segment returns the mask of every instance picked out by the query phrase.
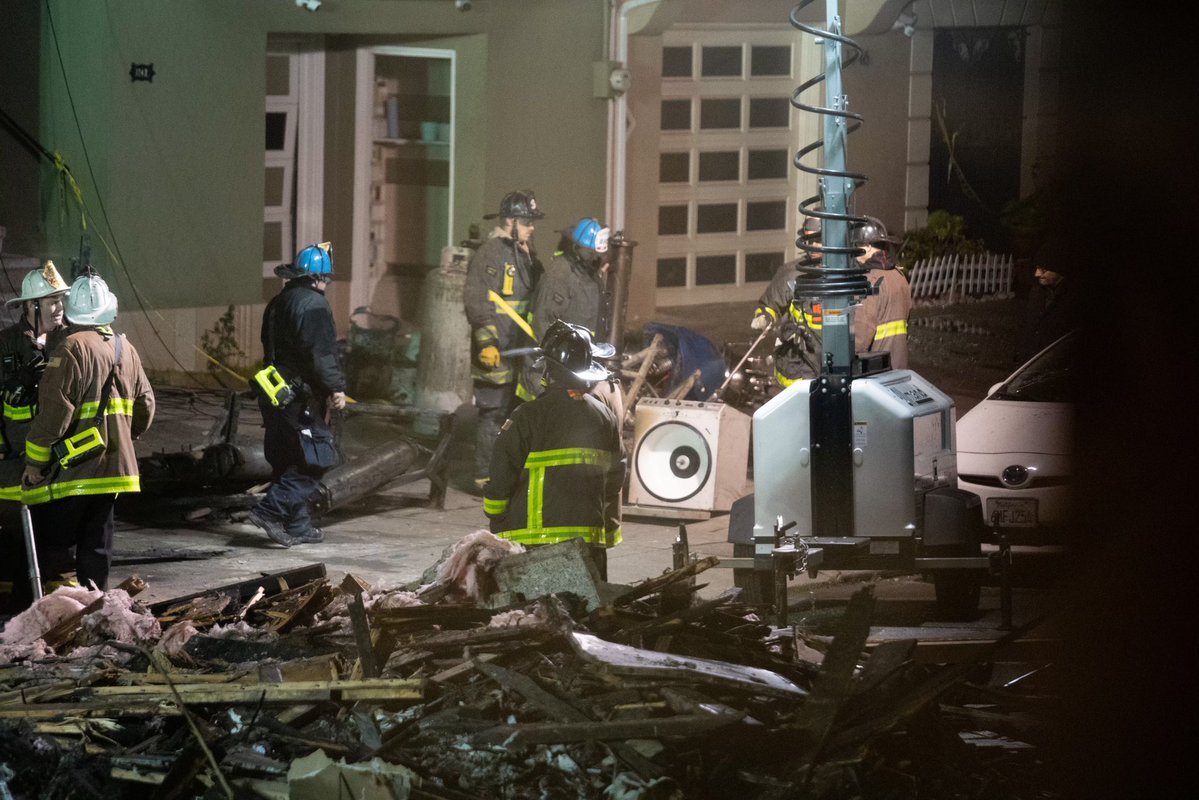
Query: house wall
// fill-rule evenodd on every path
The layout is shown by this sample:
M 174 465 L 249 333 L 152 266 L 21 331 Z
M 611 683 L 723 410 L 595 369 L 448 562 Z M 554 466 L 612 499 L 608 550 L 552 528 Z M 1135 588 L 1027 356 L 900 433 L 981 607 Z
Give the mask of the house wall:
M 145 303 L 145 323 L 170 329 L 176 323 L 168 309 L 199 309 L 179 317 L 180 339 L 196 340 L 201 321 L 227 305 L 258 305 L 278 287 L 260 279 L 262 241 L 264 60 L 269 33 L 326 34 L 330 49 L 327 59 L 326 226 L 340 272 L 359 260 L 351 248 L 354 48 L 371 42 L 453 48 L 458 52 L 457 165 L 452 239 L 465 239 L 470 224 L 497 207 L 503 193 L 516 188 L 533 187 L 547 214 L 538 243 L 548 253 L 556 242 L 554 230 L 604 208 L 606 101 L 592 97 L 591 63 L 605 54 L 605 4 L 588 0 L 524 0 L 517 13 L 499 0 L 480 0 L 468 14 L 441 0 L 326 0 L 315 14 L 286 1 L 249 3 L 244 0 L 128 0 L 106 4 L 51 0 L 42 13 L 40 137 L 49 149 L 60 151 L 77 176 L 92 218 L 93 261 L 122 298 L 123 314 Z M 68 256 L 79 251 L 79 217 L 60 218 L 53 198 L 43 203 L 44 251 Z M 153 82 L 130 82 L 131 62 L 154 64 Z M 343 331 L 349 320 L 336 283 L 330 295 Z M 69 85 L 63 82 L 57 54 L 61 51 Z M 81 141 L 74 122 L 77 115 L 87 142 Z

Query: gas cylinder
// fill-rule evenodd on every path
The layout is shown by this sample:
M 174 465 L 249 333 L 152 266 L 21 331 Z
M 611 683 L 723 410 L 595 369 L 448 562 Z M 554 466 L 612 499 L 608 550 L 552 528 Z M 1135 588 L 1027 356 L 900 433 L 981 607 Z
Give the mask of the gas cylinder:
M 439 267 L 427 275 L 423 283 L 420 307 L 421 344 L 417 364 L 414 406 L 431 411 L 452 412 L 471 398 L 470 345 L 470 331 L 464 309 L 464 292 L 467 265 L 472 251 L 466 247 L 448 246 L 442 249 Z

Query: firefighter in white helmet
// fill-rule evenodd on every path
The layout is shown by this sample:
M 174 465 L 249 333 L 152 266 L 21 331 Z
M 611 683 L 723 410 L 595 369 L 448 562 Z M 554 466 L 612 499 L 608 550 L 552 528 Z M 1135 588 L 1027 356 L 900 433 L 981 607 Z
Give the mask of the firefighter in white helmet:
M 0 331 L 0 393 L 4 402 L 0 414 L 0 609 L 11 600 L 22 608 L 29 603 L 29 598 L 13 598 L 14 578 L 21 573 L 26 562 L 20 516 L 20 485 L 24 464 L 25 439 L 37 407 L 38 386 L 48 355 L 61 339 L 64 329 L 64 300 L 69 288 L 51 261 L 46 261 L 41 268 L 31 270 L 24 277 L 19 295 L 8 300 L 5 305 L 18 310 L 18 321 Z M 43 573 L 51 578 L 45 587 L 52 590 L 59 581 L 53 577 L 69 564 L 43 564 Z
M 118 494 L 141 490 L 133 441 L 151 426 L 155 407 L 154 396 L 135 347 L 110 327 L 117 314 L 117 300 L 101 277 L 89 270 L 75 280 L 67 297 L 65 338 L 50 356 L 39 387 L 38 410 L 26 439 L 22 499 L 30 508 L 39 556 L 44 559 L 75 547 L 74 565 L 78 583 L 107 590 L 113 540 L 115 500 Z

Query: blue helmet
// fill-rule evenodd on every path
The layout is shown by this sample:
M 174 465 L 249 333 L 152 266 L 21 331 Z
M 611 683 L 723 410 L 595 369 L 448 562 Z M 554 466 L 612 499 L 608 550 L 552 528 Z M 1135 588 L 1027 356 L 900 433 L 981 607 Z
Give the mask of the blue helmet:
M 296 256 L 292 270 L 297 276 L 311 275 L 332 278 L 331 243 L 324 243 L 311 245 L 301 250 Z
M 601 225 L 598 220 L 591 218 L 583 218 L 575 225 L 570 234 L 571 239 L 575 244 L 592 250 L 598 253 L 606 253 L 608 248 L 610 229 Z

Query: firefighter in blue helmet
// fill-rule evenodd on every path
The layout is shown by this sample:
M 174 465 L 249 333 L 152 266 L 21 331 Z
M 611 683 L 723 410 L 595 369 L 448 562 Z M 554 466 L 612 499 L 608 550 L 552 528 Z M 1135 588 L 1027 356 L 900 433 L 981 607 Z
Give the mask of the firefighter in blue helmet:
M 516 404 L 516 389 L 522 365 L 520 357 L 503 357 L 500 352 L 535 346 L 537 339 L 528 320 L 529 302 L 541 269 L 533 245 L 535 223 L 544 217 L 531 190 L 510 192 L 502 198 L 499 213 L 486 215 L 484 219 L 498 219 L 487 241 L 473 255 L 468 266 L 464 295 L 465 310 L 471 329 L 472 376 L 478 417 L 476 440 L 475 486 L 481 488 L 486 481 L 491 452 L 501 424 Z
M 532 303 L 533 329 L 539 340 L 544 337 L 552 323 L 559 320 L 586 328 L 594 338 L 599 336 L 605 322 L 604 282 L 608 264 L 610 230 L 594 218 L 586 217 L 564 231 L 559 246 L 534 292 Z M 518 389 L 525 400 L 541 394 L 542 370 L 531 369 L 526 372 Z
M 283 290 L 265 306 L 261 337 L 266 367 L 254 379 L 265 430 L 264 454 L 272 469 L 272 484 L 260 502 L 249 511 L 248 519 L 266 532 L 270 539 L 283 547 L 324 541 L 324 532 L 312 526 L 310 503 L 321 475 L 336 463 L 336 451 L 330 421 L 332 411 L 345 409 L 345 374 L 338 358 L 334 319 L 324 291 L 333 277 L 330 243 L 307 246 L 298 253 L 293 264 L 277 267 L 275 273 L 286 280 Z
M 529 546 L 552 544 L 581 536 L 591 548 L 602 578 L 607 579 L 607 550 L 621 542 L 621 494 L 624 482 L 625 464 L 617 418 L 610 408 L 588 392 L 596 382 L 606 380 L 610 372 L 599 363 L 587 329 L 559 321 L 551 324 L 539 347 L 546 369 L 546 389 L 539 397 L 516 408 L 499 433 L 490 463 L 490 479 L 484 488 L 484 510 L 496 535 Z

